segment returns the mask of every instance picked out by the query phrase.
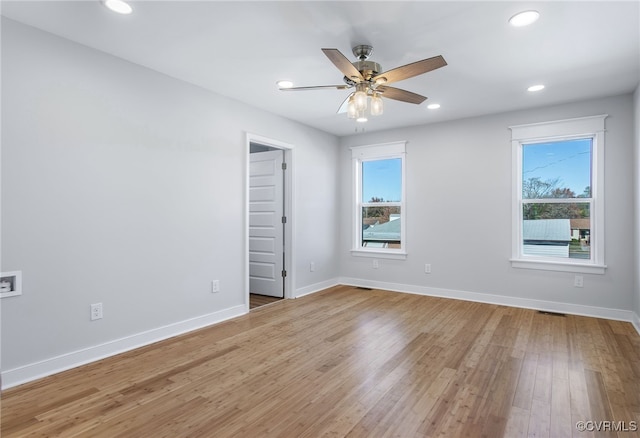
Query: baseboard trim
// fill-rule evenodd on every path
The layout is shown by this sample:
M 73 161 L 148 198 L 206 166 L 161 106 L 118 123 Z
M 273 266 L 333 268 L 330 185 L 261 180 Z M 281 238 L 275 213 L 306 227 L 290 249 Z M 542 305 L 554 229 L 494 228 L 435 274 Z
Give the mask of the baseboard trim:
M 633 314 L 632 321 L 631 321 L 634 327 L 640 336 L 640 316 L 636 313 L 634 312 Z
M 329 288 L 337 285 L 341 284 L 338 278 L 334 278 L 300 288 L 295 290 L 296 294 L 294 298 L 299 298 L 303 296 L 315 293 Z
M 246 305 L 241 305 L 160 327 L 136 334 L 58 356 L 2 372 L 2 389 L 6 389 L 99 360 L 176 336 L 246 314 Z
M 640 335 L 640 322 L 637 315 L 631 311 L 590 306 L 558 302 L 515 297 L 475 292 L 446 289 L 377 281 L 344 277 L 340 279 L 340 284 L 360 287 L 364 287 L 429 296 L 455 299 L 514 307 L 532 309 L 576 315 L 631 322 Z
M 65 354 L 2 372 L 1 374 L 3 390 L 115 355 L 141 347 L 246 314 L 248 310 L 244 304 L 227 309 L 168 325 Z M 296 298 L 315 293 L 340 284 L 445 298 L 532 309 L 630 322 L 640 336 L 640 317 L 635 312 L 622 310 L 505 296 L 499 295 L 385 282 L 345 277 L 339 277 L 296 289 Z

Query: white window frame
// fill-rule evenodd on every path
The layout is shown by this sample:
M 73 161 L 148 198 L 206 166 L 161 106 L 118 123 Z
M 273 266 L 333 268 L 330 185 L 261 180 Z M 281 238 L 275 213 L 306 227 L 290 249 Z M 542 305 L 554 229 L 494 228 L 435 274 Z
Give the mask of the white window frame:
M 352 156 L 353 196 L 353 209 L 352 247 L 351 254 L 355 256 L 396 259 L 406 259 L 407 255 L 406 250 L 406 181 L 405 177 L 406 169 L 406 141 L 381 144 L 351 147 Z M 374 205 L 362 201 L 362 162 L 371 161 L 401 158 L 401 202 L 384 203 L 389 206 L 399 206 L 401 213 L 400 217 L 401 237 L 401 248 L 384 248 L 362 247 L 362 207 Z
M 604 167 L 605 119 L 607 115 L 601 115 L 530 124 L 511 126 L 512 138 L 512 249 L 511 267 L 582 273 L 604 274 L 606 269 L 604 261 Z M 529 255 L 523 253 L 523 246 L 522 226 L 523 222 L 522 175 L 522 152 L 523 146 L 537 143 L 562 141 L 582 138 L 592 138 L 591 199 L 584 200 L 580 198 L 562 200 L 554 199 L 544 200 L 550 202 L 590 202 L 590 221 L 592 233 L 591 234 L 591 259 L 571 259 Z

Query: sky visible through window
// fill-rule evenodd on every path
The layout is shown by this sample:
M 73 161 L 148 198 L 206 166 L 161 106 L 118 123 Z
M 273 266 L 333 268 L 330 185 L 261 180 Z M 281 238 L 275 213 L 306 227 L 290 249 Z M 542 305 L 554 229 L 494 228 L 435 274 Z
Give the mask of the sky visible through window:
M 592 138 L 545 143 L 523 145 L 523 182 L 532 178 L 538 178 L 542 181 L 547 181 L 559 178 L 557 189 L 569 188 L 578 196 L 583 194 L 586 187 L 591 187 L 591 160 Z
M 390 201 L 401 202 L 401 189 L 402 179 L 401 175 L 402 160 L 398 158 L 369 161 L 362 161 L 362 202 L 369 202 L 373 198 L 381 198 L 388 202 Z

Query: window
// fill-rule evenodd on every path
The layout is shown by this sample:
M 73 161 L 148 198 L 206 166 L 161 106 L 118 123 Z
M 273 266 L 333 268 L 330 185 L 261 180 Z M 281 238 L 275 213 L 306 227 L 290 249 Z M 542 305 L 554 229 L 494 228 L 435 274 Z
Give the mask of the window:
M 513 243 L 512 266 L 519 268 L 526 268 L 591 273 L 605 273 L 603 244 L 604 246 L 603 173 L 604 121 L 606 115 L 511 127 L 513 155 Z
M 356 255 L 395 258 L 405 258 L 405 192 L 404 176 L 405 170 L 405 142 L 379 145 L 352 147 L 352 153 L 354 184 L 354 232 L 352 253 Z

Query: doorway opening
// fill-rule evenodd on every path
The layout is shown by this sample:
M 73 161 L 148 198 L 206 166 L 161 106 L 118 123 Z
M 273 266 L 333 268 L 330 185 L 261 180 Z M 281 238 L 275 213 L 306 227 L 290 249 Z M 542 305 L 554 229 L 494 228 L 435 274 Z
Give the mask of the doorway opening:
M 290 147 L 279 142 L 251 135 L 247 135 L 248 155 L 247 166 L 248 170 L 247 197 L 247 305 L 249 310 L 287 298 L 290 293 L 291 278 L 288 269 L 291 264 L 291 155 L 292 151 Z

